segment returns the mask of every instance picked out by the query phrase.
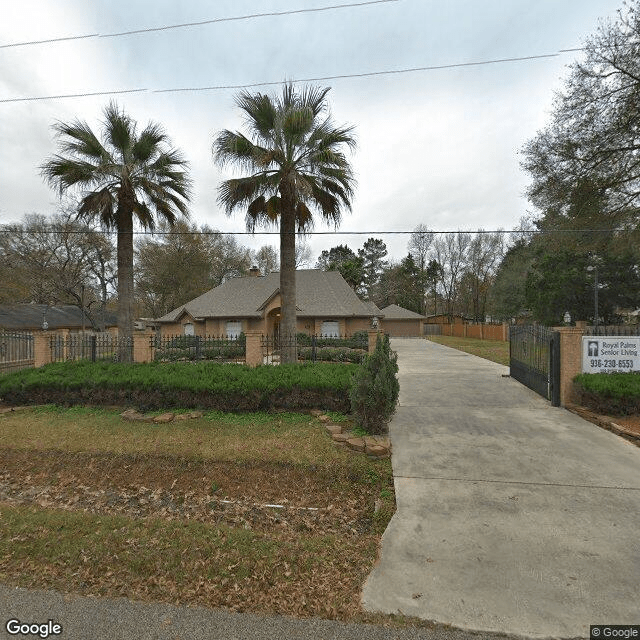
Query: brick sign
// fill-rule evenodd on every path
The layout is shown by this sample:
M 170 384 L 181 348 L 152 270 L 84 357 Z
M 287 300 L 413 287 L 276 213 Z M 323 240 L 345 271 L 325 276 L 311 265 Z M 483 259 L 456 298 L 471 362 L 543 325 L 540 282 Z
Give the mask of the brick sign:
M 592 336 L 582 336 L 582 373 L 623 372 L 640 371 L 640 336 L 629 337 L 619 336 L 600 337 Z

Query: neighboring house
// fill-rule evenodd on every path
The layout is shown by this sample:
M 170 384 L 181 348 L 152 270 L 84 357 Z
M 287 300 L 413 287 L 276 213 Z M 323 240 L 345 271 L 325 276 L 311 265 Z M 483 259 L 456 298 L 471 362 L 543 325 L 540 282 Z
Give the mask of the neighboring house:
M 427 317 L 394 304 L 382 308 L 381 313 L 383 317 L 382 327 L 385 333 L 387 333 L 392 337 L 400 337 L 419 336 L 423 334 L 423 325 Z
M 163 336 L 176 335 L 198 335 L 235 336 L 250 330 L 257 330 L 264 334 L 273 334 L 278 331 L 281 311 L 279 271 L 263 276 L 252 269 L 252 275 L 231 279 L 177 308 L 157 320 Z M 326 335 L 350 335 L 359 330 L 366 330 L 374 326 L 374 318 L 381 319 L 382 313 L 375 305 L 361 301 L 339 272 L 312 269 L 296 271 L 296 286 L 297 328 L 299 332 Z
M 0 330 L 11 331 L 39 331 L 43 329 L 43 324 L 46 323 L 46 328 L 51 331 L 65 329 L 75 332 L 85 329 L 89 331 L 94 330 L 94 325 L 99 326 L 103 325 L 106 329 L 117 326 L 117 315 L 108 312 L 104 313 L 104 318 L 100 310 L 92 312 L 93 324 L 87 312 L 83 313 L 81 309 L 74 305 L 67 305 L 53 306 L 41 304 L 26 304 L 0 305 Z

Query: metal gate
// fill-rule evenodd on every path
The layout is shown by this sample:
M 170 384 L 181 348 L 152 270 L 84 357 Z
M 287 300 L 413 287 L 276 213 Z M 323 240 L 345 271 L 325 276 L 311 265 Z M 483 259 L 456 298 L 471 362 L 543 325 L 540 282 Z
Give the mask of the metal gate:
M 551 401 L 553 406 L 560 406 L 560 346 L 559 333 L 538 325 L 510 326 L 510 376 Z

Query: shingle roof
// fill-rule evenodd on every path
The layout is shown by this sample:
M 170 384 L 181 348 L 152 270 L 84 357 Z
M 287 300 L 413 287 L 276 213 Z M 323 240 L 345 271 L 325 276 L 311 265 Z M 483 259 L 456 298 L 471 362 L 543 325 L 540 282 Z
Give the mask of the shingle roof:
M 262 309 L 269 298 L 279 291 L 280 272 L 273 272 L 265 276 L 250 276 L 232 279 L 175 309 L 157 320 L 161 322 L 175 322 L 184 310 L 195 318 L 231 318 L 262 317 Z M 372 317 L 377 313 L 359 298 L 349 286 L 338 271 L 311 270 L 297 270 L 296 275 L 296 286 L 298 315 L 309 317 Z
M 42 304 L 15 304 L 13 305 L 0 305 L 0 328 L 11 330 L 37 330 L 42 328 L 43 314 L 46 309 L 46 319 L 49 329 L 72 328 L 82 328 L 82 316 L 80 308 L 74 305 L 51 306 Z M 114 326 L 118 323 L 115 314 L 106 312 L 104 320 L 107 326 Z M 102 318 L 99 312 L 94 312 L 93 317 L 97 322 L 101 324 Z M 90 319 L 85 316 L 85 328 L 91 329 L 92 325 Z
M 384 319 L 389 320 L 418 319 L 425 319 L 426 317 L 417 313 L 404 308 L 396 304 L 392 304 L 382 309 L 381 311 L 384 316 Z

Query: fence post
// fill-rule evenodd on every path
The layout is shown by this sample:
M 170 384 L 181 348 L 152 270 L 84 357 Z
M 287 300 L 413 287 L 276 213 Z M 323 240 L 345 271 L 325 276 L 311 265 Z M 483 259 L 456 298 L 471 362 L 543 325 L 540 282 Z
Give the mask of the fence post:
M 312 362 L 316 362 L 317 356 L 317 337 L 314 333 L 312 336 L 312 347 L 311 358 Z
M 370 354 L 374 352 L 375 350 L 378 335 L 380 335 L 380 331 L 373 329 L 369 329 L 371 330 L 367 330 L 368 338 L 368 353 Z
M 52 347 L 51 343 L 52 333 L 48 332 L 37 332 L 33 334 L 34 346 L 34 367 L 40 367 L 51 362 L 52 360 Z
M 573 378 L 581 372 L 582 358 L 582 337 L 584 333 L 583 329 L 578 327 L 559 327 L 553 329 L 560 334 L 560 405 L 564 406 L 572 400 Z
M 255 367 L 263 363 L 262 344 L 262 335 L 260 331 L 256 330 L 245 331 L 246 341 L 246 345 L 245 362 L 247 366 Z
M 133 361 L 137 363 L 147 363 L 153 361 L 152 344 L 153 332 L 149 331 L 143 331 L 139 332 L 134 332 L 133 339 Z

